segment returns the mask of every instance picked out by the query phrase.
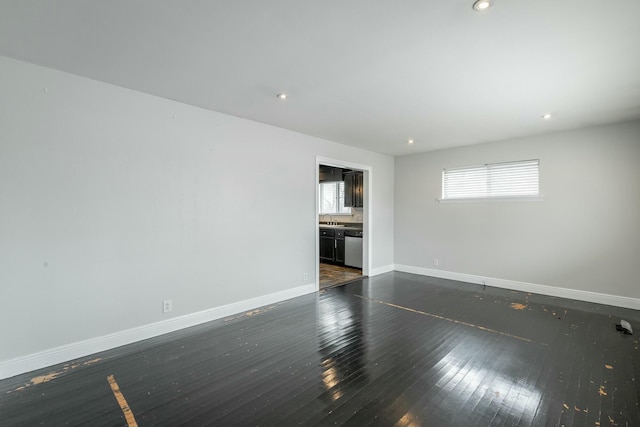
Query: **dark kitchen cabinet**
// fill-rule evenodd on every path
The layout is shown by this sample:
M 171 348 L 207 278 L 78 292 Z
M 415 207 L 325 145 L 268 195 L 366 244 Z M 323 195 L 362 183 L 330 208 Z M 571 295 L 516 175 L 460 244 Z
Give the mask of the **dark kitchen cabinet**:
M 353 193 L 354 181 L 354 173 L 345 173 L 343 177 L 344 181 L 344 207 L 353 207 L 354 201 Z
M 332 263 L 334 260 L 335 238 L 335 234 L 334 230 L 330 229 L 325 229 L 321 228 L 319 234 L 319 257 L 321 261 Z
M 359 208 L 363 207 L 363 172 L 350 172 L 344 174 L 345 190 L 345 206 L 350 207 L 354 207 Z
M 336 230 L 335 232 L 334 262 L 340 265 L 344 265 L 345 253 L 345 247 L 344 230 Z
M 343 169 L 324 165 L 319 165 L 319 182 L 328 182 L 343 181 Z
M 321 262 L 339 265 L 344 265 L 345 249 L 344 230 L 336 230 L 328 228 L 320 228 L 319 235 L 320 244 L 319 251 L 319 257 Z

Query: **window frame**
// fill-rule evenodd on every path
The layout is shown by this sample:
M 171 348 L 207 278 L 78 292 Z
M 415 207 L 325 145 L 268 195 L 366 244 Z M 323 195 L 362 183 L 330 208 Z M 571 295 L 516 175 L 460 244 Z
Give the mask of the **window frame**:
M 345 185 L 344 181 L 331 181 L 329 182 L 320 182 L 318 192 L 318 204 L 319 215 L 344 216 L 348 216 L 352 215 L 351 209 L 353 208 L 348 206 L 344 206 L 345 196 Z M 328 185 L 336 185 L 335 198 L 335 205 L 338 209 L 338 212 L 322 212 L 323 205 L 322 201 L 323 197 L 323 192 L 322 185 L 330 186 Z M 342 191 L 342 197 L 340 197 L 340 191 Z

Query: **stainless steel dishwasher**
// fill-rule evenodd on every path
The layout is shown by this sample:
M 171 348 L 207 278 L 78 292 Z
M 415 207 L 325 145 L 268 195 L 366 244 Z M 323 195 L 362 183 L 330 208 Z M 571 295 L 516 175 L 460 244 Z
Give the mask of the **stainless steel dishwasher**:
M 363 252 L 363 247 L 362 240 L 363 232 L 356 230 L 345 230 L 345 257 L 344 262 L 345 266 L 360 268 L 362 268 Z

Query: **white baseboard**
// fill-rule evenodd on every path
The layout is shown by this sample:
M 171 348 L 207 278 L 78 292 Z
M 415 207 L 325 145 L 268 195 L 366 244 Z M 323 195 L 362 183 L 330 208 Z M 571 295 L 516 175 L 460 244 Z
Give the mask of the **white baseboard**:
M 640 299 L 606 294 L 592 292 L 530 283 L 454 272 L 442 270 L 418 267 L 396 264 L 394 269 L 397 271 L 460 281 L 470 283 L 480 284 L 513 290 L 541 294 L 551 296 L 584 301 L 620 307 L 638 310 L 640 310 Z
M 96 353 L 200 324 L 252 310 L 265 305 L 271 304 L 315 292 L 317 287 L 314 283 L 238 302 L 201 311 L 122 331 L 65 345 L 40 352 L 6 361 L 0 362 L 0 380 L 24 373 L 87 356 Z
M 388 265 L 371 269 L 370 272 L 369 277 L 371 277 L 386 273 L 393 271 L 394 271 L 394 267 L 393 263 Z

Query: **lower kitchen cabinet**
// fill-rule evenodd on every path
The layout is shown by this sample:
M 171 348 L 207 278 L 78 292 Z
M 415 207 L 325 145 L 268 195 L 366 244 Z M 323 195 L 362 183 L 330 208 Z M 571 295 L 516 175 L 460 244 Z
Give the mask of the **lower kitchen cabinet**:
M 320 228 L 319 235 L 320 244 L 319 251 L 319 257 L 321 262 L 324 262 L 339 265 L 344 265 L 345 249 L 344 230 L 336 230 L 328 228 Z
M 330 263 L 334 261 L 335 237 L 333 230 L 320 229 L 319 243 L 319 256 L 321 262 L 328 262 Z
M 336 237 L 334 241 L 335 248 L 334 255 L 334 261 L 335 263 L 343 266 L 345 258 L 345 247 L 344 232 L 342 232 L 342 236 L 338 238 L 338 234 L 336 231 Z

